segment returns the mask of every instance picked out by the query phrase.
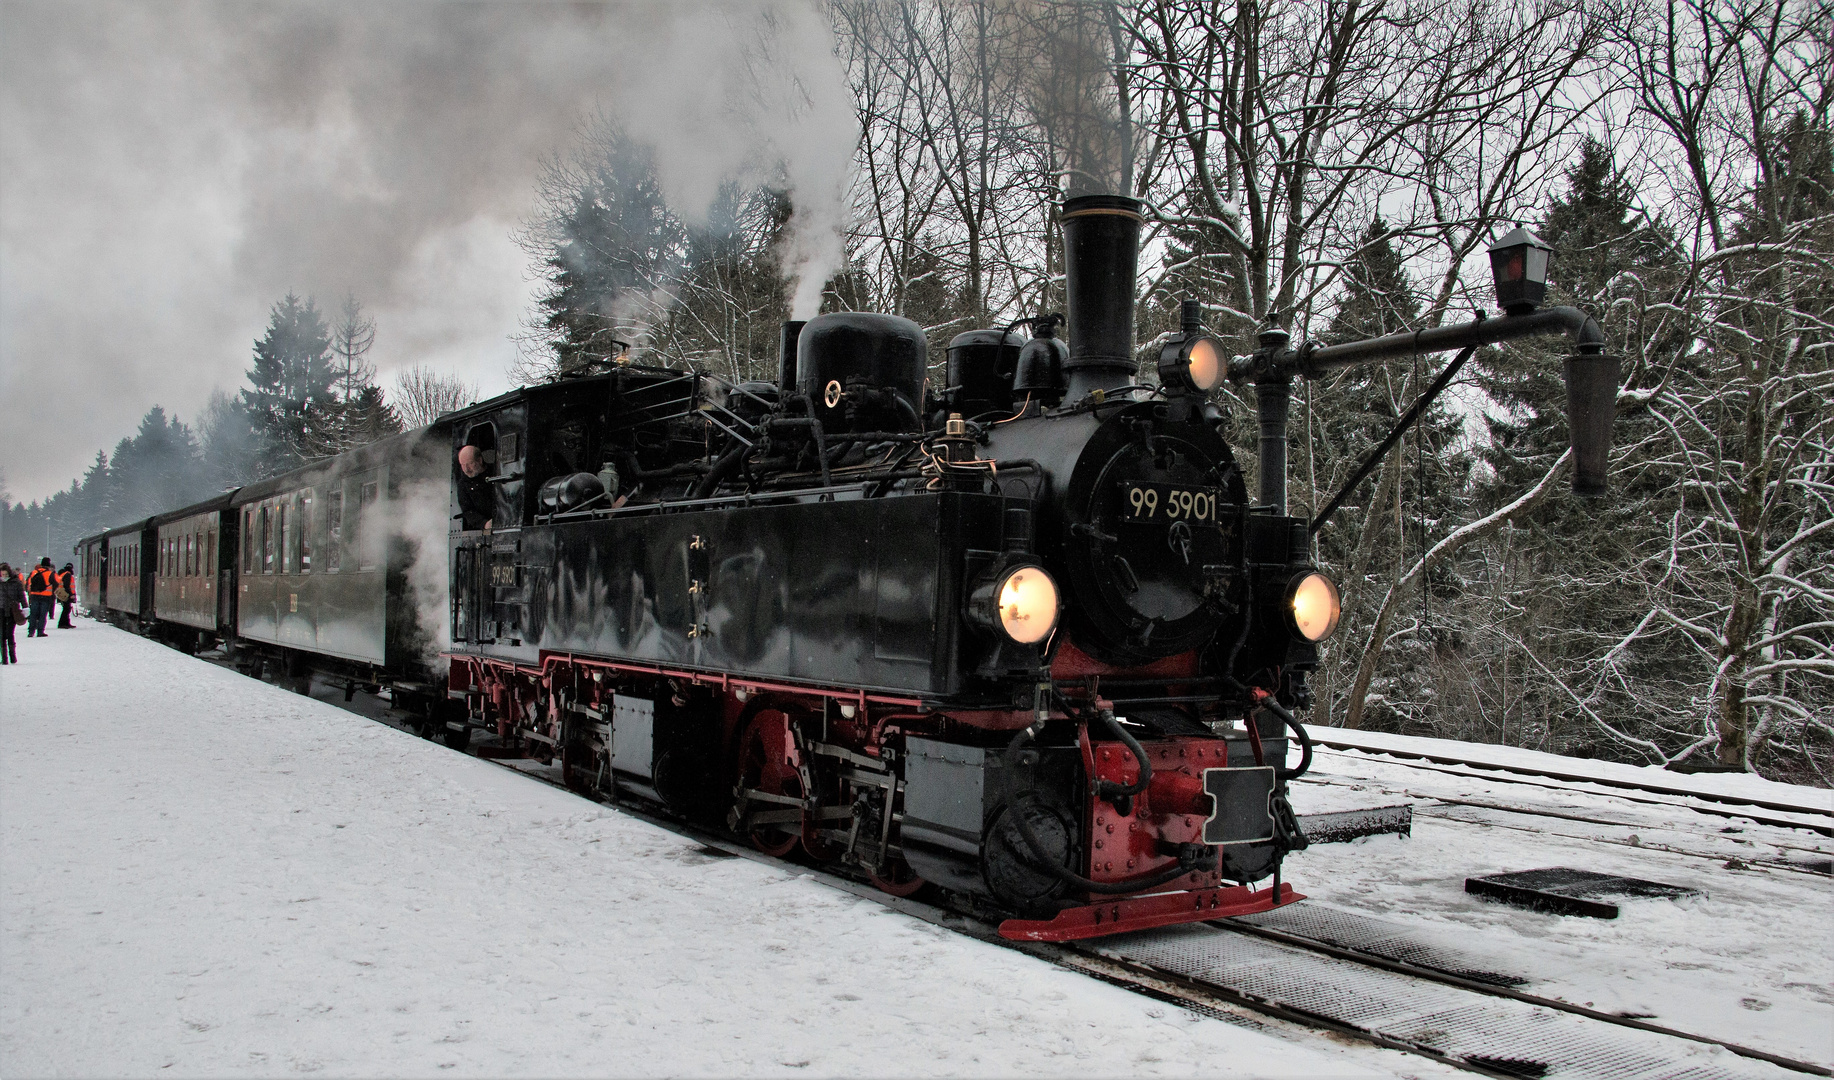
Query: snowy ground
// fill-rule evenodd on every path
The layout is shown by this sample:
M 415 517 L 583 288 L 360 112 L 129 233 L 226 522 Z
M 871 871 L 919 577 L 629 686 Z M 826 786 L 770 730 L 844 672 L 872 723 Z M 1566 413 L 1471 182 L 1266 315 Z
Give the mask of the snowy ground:
M 1529 978 L 1523 990 L 1834 1067 L 1834 878 L 1807 868 L 1827 866 L 1834 843 L 1820 834 L 1702 813 L 1669 802 L 1631 802 L 1632 792 L 1593 792 L 1552 781 L 1456 774 L 1353 751 L 1320 750 L 1311 774 L 1296 785 L 1293 802 L 1300 813 L 1409 802 L 1415 806 L 1412 838 L 1380 837 L 1313 848 L 1287 860 L 1287 878 L 1312 901 L 1406 925 L 1410 936 L 1457 951 L 1494 957 L 1493 970 Z M 1699 889 L 1699 898 L 1625 901 L 1619 919 L 1609 921 L 1533 913 L 1464 893 L 1467 876 L 1556 866 L 1642 878 Z M 1807 806 L 1826 805 L 1830 793 L 1742 777 L 1688 776 L 1431 740 L 1383 736 L 1368 740 L 1416 752 L 1491 752 L 1528 767 L 1653 773 L 1666 784 L 1725 790 Z
M 908 918 L 795 873 L 705 853 L 690 841 L 480 761 L 83 619 L 77 629 L 21 643 L 22 666 L 0 669 L 0 1068 L 6 1076 L 279 1075 L 973 1075 L 1445 1075 L 1433 1062 L 1286 1029 L 1289 1037 L 1206 1019 Z M 1412 844 L 1345 846 L 1306 864 L 1310 891 L 1385 911 L 1384 883 L 1447 878 L 1449 867 L 1416 864 L 1441 844 L 1428 830 Z M 1495 911 L 1456 904 L 1427 914 L 1449 924 L 1498 922 Z M 1769 949 L 1783 935 L 1775 927 L 1750 929 L 1745 946 Z M 1352 885 L 1321 889 L 1341 868 L 1365 864 Z M 1550 926 L 1539 939 L 1564 949 L 1581 947 Z

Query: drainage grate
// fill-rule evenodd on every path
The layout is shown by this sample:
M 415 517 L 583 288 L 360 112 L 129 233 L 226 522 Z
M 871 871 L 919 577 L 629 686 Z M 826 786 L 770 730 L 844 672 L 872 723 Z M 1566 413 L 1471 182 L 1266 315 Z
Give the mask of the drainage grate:
M 1794 1075 L 1763 1063 L 1739 1058 L 1718 1048 L 1615 1026 L 1512 999 L 1480 997 L 1466 991 L 1243 935 L 1189 927 L 1131 935 L 1094 948 L 1172 975 L 1229 990 L 1266 1003 L 1404 1043 L 1484 1069 L 1514 1076 L 1611 1080 L 1717 1080 Z
M 1629 878 L 1576 869 L 1556 867 L 1467 878 L 1466 892 L 1516 905 L 1557 914 L 1612 919 L 1618 918 L 1619 907 L 1602 898 L 1675 898 L 1699 895 L 1699 890 L 1641 879 Z
M 1291 905 L 1261 914 L 1238 917 L 1229 921 L 1247 924 L 1485 984 L 1506 987 L 1526 986 L 1530 979 L 1494 970 L 1502 965 L 1482 956 L 1456 951 L 1420 940 L 1410 928 L 1308 902 Z

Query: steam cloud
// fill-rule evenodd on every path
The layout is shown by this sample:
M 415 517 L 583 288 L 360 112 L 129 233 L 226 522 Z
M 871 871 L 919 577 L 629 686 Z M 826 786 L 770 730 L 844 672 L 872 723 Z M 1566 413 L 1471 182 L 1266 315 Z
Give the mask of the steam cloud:
M 383 378 L 417 361 L 452 370 L 492 392 L 504 388 L 515 333 L 534 289 L 511 233 L 532 209 L 539 161 L 566 150 L 582 117 L 598 110 L 655 148 L 660 179 L 679 213 L 702 214 L 729 177 L 786 183 L 796 208 L 786 258 L 799 318 L 815 311 L 823 284 L 840 264 L 857 119 L 828 24 L 807 0 L 735 5 L 454 3 L 402 0 L 381 4 L 309 1 L 285 4 L 10 3 L 0 10 L 0 171 L 0 430 L 8 434 L 2 468 L 16 497 L 39 497 L 77 475 L 97 448 L 113 445 L 152 403 L 192 418 L 214 388 L 239 385 L 271 304 L 290 289 L 331 303 L 348 288 L 367 304 L 382 330 L 372 357 Z
M 424 661 L 437 671 L 439 654 L 451 649 L 451 615 L 448 569 L 448 543 L 451 526 L 449 483 L 427 480 L 404 485 L 394 498 L 392 525 L 414 544 L 415 558 L 408 568 L 406 576 L 416 612 Z

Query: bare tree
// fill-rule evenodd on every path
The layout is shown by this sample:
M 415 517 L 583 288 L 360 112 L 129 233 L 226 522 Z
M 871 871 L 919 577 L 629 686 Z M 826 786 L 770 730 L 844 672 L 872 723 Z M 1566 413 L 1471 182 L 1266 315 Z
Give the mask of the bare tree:
M 452 374 L 442 374 L 424 365 L 416 365 L 398 373 L 389 401 L 407 428 L 418 428 L 430 424 L 439 416 L 463 407 L 477 400 L 480 388 Z
M 1685 488 L 1687 509 L 1670 524 L 1666 545 L 1650 559 L 1650 617 L 1601 659 L 1593 685 L 1609 686 L 1624 655 L 1659 637 L 1680 637 L 1699 672 L 1692 730 L 1676 756 L 1712 745 L 1721 763 L 1746 767 L 1767 741 L 1789 742 L 1829 780 L 1804 741 L 1834 737 L 1834 459 L 1834 188 L 1829 109 L 1834 97 L 1834 16 L 1824 4 L 1776 0 L 1670 0 L 1630 12 L 1615 27 L 1617 48 L 1645 148 L 1678 166 L 1665 173 L 1674 202 L 1691 214 L 1692 259 L 1684 289 L 1661 308 L 1688 327 L 1697 345 L 1654 380 L 1648 402 L 1668 433 L 1664 462 Z
M 365 388 L 373 386 L 376 371 L 365 359 L 376 338 L 376 324 L 365 313 L 354 293 L 348 292 L 331 327 L 331 349 L 337 414 L 336 420 L 323 429 L 328 443 L 317 450 L 324 455 L 340 453 L 366 440 L 359 430 L 361 409 L 359 399 Z

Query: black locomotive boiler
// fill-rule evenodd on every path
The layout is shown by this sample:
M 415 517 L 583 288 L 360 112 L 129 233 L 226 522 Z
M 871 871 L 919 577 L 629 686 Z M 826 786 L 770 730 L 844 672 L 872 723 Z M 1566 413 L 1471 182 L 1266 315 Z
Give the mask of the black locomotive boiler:
M 1006 937 L 1063 940 L 1266 910 L 1300 898 L 1281 878 L 1284 857 L 1307 844 L 1286 800 L 1287 783 L 1309 765 L 1307 678 L 1338 618 L 1336 589 L 1311 560 L 1308 521 L 1286 513 L 1286 405 L 1291 379 L 1385 357 L 1463 348 L 1436 388 L 1483 342 L 1566 332 L 1578 346 L 1566 365 L 1578 490 L 1601 491 L 1617 374 L 1595 322 L 1572 308 L 1539 309 L 1547 249 L 1513 234 L 1492 251 L 1506 316 L 1330 348 L 1294 347 L 1271 329 L 1254 355 L 1228 360 L 1191 305 L 1158 356 L 1156 386 L 1136 382 L 1133 301 L 1142 204 L 1114 195 L 1065 202 L 1067 313 L 959 335 L 950 343 L 947 387 L 927 389 L 925 333 L 901 317 L 843 312 L 785 325 L 778 381 L 732 384 L 704 373 L 613 363 L 511 392 L 404 436 L 82 542 L 84 602 L 175 642 L 223 642 L 238 656 L 390 687 L 454 747 L 487 733 L 478 753 L 558 761 L 567 784 L 601 798 L 641 803 L 907 895 L 930 885 L 959 907 L 999 918 Z M 1206 394 L 1225 378 L 1253 383 L 1261 425 L 1253 498 Z M 414 493 L 447 477 L 449 529 L 414 526 Z M 447 603 L 430 598 L 428 568 L 445 570 Z

